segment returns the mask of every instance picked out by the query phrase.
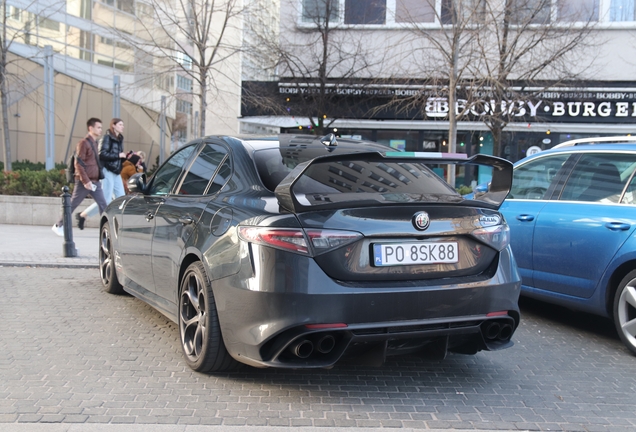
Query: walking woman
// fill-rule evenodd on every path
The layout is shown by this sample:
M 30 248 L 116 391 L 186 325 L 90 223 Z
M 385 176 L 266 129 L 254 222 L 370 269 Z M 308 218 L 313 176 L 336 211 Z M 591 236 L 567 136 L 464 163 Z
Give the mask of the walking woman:
M 122 167 L 122 161 L 126 159 L 126 154 L 123 149 L 123 139 L 124 123 L 122 119 L 114 118 L 110 121 L 110 126 L 107 132 L 99 141 L 99 157 L 104 176 L 102 183 L 103 194 L 107 204 L 115 198 L 125 195 L 122 179 L 120 175 Z M 96 202 L 80 213 L 76 214 L 79 230 L 85 229 L 84 228 L 86 218 L 97 213 L 98 207 Z

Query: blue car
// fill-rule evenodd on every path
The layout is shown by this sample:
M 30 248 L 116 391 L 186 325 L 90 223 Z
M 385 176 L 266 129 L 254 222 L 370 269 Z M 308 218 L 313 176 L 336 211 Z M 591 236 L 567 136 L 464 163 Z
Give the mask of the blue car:
M 572 141 L 561 144 L 551 149 L 525 158 L 515 164 L 512 189 L 500 209 L 510 226 L 512 248 L 522 279 L 522 295 L 543 301 L 606 317 L 613 320 L 621 339 L 632 353 L 636 354 L 636 137 L 616 137 Z M 474 198 L 478 200 L 482 192 L 477 188 Z

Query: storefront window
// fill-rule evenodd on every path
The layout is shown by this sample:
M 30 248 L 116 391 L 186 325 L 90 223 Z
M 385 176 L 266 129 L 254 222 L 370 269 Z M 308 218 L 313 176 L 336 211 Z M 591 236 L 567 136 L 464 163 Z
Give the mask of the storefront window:
M 419 131 L 386 130 L 377 130 L 377 137 L 376 141 L 383 144 L 400 151 L 423 151 L 419 142 Z

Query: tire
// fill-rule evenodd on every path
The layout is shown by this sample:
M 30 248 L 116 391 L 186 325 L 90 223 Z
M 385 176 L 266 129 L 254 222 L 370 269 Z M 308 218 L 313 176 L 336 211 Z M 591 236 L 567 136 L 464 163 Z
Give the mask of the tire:
M 213 292 L 204 268 L 201 262 L 194 262 L 185 271 L 179 291 L 179 308 L 178 319 L 180 340 L 185 360 L 190 368 L 199 372 L 218 372 L 236 369 L 238 363 L 228 353 L 222 338 Z
M 104 223 L 101 228 L 100 233 L 99 262 L 100 275 L 105 291 L 111 294 L 123 294 L 124 292 L 122 285 L 118 281 L 115 269 L 112 240 L 109 225 L 108 223 Z
M 632 271 L 626 276 L 622 280 L 619 285 L 615 295 L 613 309 L 613 316 L 615 325 L 620 338 L 630 351 L 636 355 L 636 271 Z

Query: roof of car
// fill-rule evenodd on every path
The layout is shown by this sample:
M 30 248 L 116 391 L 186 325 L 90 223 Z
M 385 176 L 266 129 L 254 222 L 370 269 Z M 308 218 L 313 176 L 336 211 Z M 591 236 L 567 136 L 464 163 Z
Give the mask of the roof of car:
M 583 145 L 610 144 L 636 144 L 636 136 L 631 136 L 630 135 L 626 136 L 595 137 L 570 140 L 559 144 L 551 148 L 559 148 L 577 146 Z
M 551 154 L 562 153 L 597 152 L 636 152 L 636 137 L 625 136 L 627 137 L 600 137 L 572 140 L 556 145 L 553 147 L 526 157 L 516 162 L 514 166 L 522 164 L 529 160 Z

